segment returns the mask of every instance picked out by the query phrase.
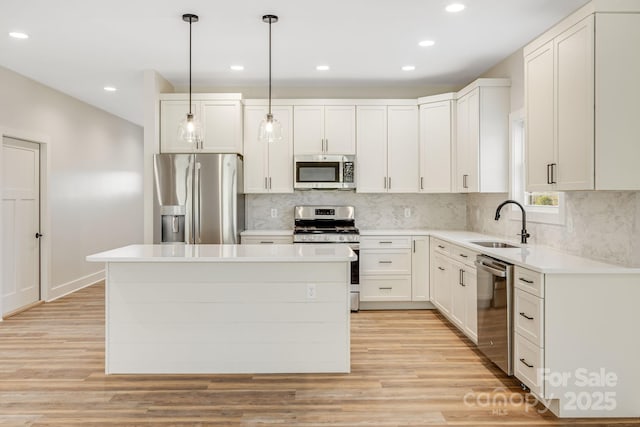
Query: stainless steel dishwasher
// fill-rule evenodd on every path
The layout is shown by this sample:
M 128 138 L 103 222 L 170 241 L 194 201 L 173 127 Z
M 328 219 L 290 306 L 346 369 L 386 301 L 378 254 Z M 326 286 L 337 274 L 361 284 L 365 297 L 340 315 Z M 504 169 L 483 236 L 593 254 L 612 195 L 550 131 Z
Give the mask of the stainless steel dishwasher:
M 477 301 L 478 323 L 478 348 L 501 369 L 509 375 L 513 375 L 512 358 L 513 320 L 512 313 L 513 290 L 512 285 L 513 265 L 504 262 L 484 255 L 478 255 L 476 259 L 477 273 Z

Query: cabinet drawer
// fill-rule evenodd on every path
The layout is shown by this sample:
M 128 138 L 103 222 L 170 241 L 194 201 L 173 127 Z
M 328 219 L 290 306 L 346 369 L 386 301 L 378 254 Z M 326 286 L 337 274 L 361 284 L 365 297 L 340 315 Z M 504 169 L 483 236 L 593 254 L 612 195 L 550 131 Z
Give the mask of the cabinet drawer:
M 544 347 L 543 326 L 543 299 L 519 289 L 515 289 L 514 306 L 514 316 L 515 332 L 540 347 Z
M 475 268 L 475 261 L 477 253 L 471 250 L 454 245 L 450 245 L 450 256 L 462 263 L 468 266 Z
M 514 280 L 515 288 L 521 289 L 539 297 L 544 297 L 544 275 L 540 273 L 516 266 L 514 268 Z
M 544 350 L 530 342 L 520 335 L 516 333 L 514 347 L 514 375 L 521 381 L 530 388 L 532 392 L 539 396 L 543 396 L 543 391 L 541 377 L 543 368 Z
M 361 275 L 374 274 L 394 274 L 398 275 L 405 274 L 411 275 L 411 253 L 409 249 L 381 250 L 360 250 L 360 261 L 359 266 Z
M 241 237 L 241 243 L 244 244 L 292 244 L 293 240 L 292 236 L 247 236 L 245 237 Z
M 388 249 L 411 248 L 411 236 L 360 236 L 360 249 Z
M 441 253 L 445 255 L 449 255 L 451 250 L 451 247 L 454 246 L 449 243 L 442 240 L 436 238 L 432 238 L 431 241 L 431 248 L 436 252 Z
M 411 280 L 410 276 L 360 276 L 360 297 L 361 301 L 411 301 Z

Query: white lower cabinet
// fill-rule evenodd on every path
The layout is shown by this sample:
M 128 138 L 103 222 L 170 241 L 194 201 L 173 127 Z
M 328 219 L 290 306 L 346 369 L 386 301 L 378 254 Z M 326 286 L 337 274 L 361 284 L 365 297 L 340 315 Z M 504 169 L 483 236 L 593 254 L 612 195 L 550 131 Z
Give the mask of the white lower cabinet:
M 360 298 L 362 302 L 396 302 L 429 301 L 429 280 L 428 271 L 429 259 L 428 254 L 429 241 L 427 236 L 388 236 L 360 236 Z
M 476 254 L 470 250 L 456 246 L 432 237 L 430 245 L 431 249 L 430 275 L 432 288 L 431 301 L 439 311 L 475 343 L 477 343 L 477 283 L 476 270 L 474 264 Z
M 539 396 L 543 396 L 543 385 L 540 374 L 544 368 L 544 299 L 540 296 L 544 295 L 544 275 L 515 265 L 514 270 L 514 307 L 513 314 L 514 336 L 513 359 L 514 375 L 533 392 Z

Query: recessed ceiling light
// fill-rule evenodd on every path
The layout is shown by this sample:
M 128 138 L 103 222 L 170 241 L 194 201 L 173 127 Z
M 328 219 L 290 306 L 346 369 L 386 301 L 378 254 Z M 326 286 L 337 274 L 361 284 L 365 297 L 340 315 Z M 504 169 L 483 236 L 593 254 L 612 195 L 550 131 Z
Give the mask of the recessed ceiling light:
M 318 65 L 317 67 L 316 65 L 316 70 L 321 71 L 327 71 L 331 68 L 327 65 Z
M 424 47 L 429 47 L 434 45 L 435 43 L 435 41 L 431 40 L 424 40 L 420 42 L 419 41 L 419 46 Z
M 402 67 L 402 70 L 405 71 L 411 71 L 415 70 L 415 66 L 411 65 L 406 65 Z
M 448 12 L 453 13 L 459 12 L 465 9 L 465 5 L 458 3 L 454 3 L 449 5 L 448 5 L 445 10 Z
M 114 92 L 118 89 L 112 86 L 105 86 L 103 89 L 108 92 Z
M 29 37 L 26 33 L 18 32 L 10 32 L 9 35 L 10 37 L 18 39 L 28 39 Z
M 242 71 L 244 70 L 244 66 L 242 65 L 231 65 L 230 68 L 231 70 L 236 71 Z

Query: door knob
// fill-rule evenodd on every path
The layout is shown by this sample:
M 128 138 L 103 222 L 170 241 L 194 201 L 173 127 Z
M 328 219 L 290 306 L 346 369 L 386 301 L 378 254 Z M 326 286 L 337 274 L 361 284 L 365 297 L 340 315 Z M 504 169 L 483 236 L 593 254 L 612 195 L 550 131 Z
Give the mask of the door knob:
M 39 238 L 43 236 L 44 235 L 38 232 L 36 233 L 35 234 L 35 238 Z

